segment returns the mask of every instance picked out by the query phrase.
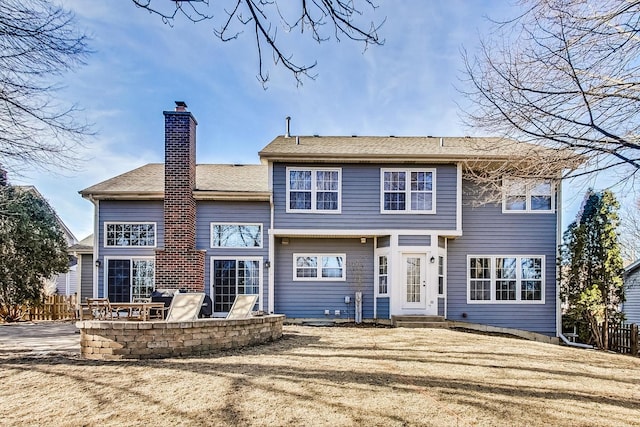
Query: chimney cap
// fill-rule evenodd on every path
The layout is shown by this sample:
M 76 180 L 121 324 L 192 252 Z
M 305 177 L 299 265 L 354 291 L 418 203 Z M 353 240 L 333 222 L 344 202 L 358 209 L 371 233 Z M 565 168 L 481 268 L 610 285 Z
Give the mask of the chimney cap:
M 175 101 L 176 107 L 175 106 L 175 111 L 186 111 L 187 109 L 187 104 L 183 101 Z

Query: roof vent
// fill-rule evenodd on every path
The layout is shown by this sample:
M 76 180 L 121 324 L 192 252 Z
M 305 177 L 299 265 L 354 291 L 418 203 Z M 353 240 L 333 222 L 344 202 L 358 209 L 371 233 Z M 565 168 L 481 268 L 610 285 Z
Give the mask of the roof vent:
M 296 145 L 299 145 L 300 143 L 300 137 L 298 136 L 296 136 Z
M 319 134 L 313 134 L 314 137 L 319 137 Z
M 288 116 L 285 118 L 286 124 L 286 131 L 285 138 L 290 138 L 290 124 L 291 118 L 292 117 Z
M 444 141 L 443 137 L 440 137 L 439 141 L 439 145 L 440 147 L 444 147 Z
M 352 137 L 353 138 L 354 138 L 358 136 L 354 134 L 350 136 Z

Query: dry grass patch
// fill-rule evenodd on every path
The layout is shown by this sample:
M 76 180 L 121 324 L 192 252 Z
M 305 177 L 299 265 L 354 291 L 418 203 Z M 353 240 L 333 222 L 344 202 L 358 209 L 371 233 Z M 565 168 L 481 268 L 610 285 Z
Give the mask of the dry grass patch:
M 439 426 L 498 425 L 591 425 L 605 426 L 640 425 L 640 358 L 569 348 L 514 339 L 435 329 L 325 328 L 286 326 L 283 339 L 275 343 L 207 357 L 148 361 L 101 362 L 82 360 L 72 356 L 30 357 L 4 354 L 0 360 L 0 425 L 174 425 L 341 425 L 435 425 Z

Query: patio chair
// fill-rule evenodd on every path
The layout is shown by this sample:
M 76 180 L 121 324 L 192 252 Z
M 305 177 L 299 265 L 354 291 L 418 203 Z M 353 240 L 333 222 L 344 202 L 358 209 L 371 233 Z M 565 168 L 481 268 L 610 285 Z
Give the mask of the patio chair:
M 101 320 L 114 319 L 114 314 L 112 309 L 108 298 L 86 298 L 87 303 L 89 316 L 93 319 Z
M 247 294 L 243 295 L 237 295 L 231 308 L 229 312 L 225 318 L 229 320 L 238 319 L 243 319 L 247 318 L 252 317 L 252 312 L 258 298 L 258 295 L 252 294 Z
M 166 317 L 166 322 L 172 322 L 191 321 L 196 320 L 204 299 L 205 295 L 204 293 L 176 293 L 173 298 Z

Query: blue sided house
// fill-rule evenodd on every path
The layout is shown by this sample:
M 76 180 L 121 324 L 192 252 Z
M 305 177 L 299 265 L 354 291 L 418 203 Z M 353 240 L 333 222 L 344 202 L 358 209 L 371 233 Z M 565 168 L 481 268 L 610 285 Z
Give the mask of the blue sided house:
M 278 136 L 260 151 L 261 165 L 195 164 L 195 118 L 180 101 L 174 111 L 165 111 L 165 163 L 147 165 L 82 190 L 80 194 L 95 205 L 92 282 L 80 297 L 98 296 L 121 302 L 150 295 L 155 288 L 205 291 L 212 299 L 214 316 L 226 316 L 237 294 L 259 294 L 258 308 L 264 312 L 285 314 L 290 321 L 343 321 L 355 318 L 355 295 L 361 295 L 363 321 L 390 322 L 393 316 L 441 316 L 450 320 L 524 330 L 556 337 L 560 320 L 555 263 L 559 232 L 559 185 L 553 180 L 505 176 L 499 184 L 499 198 L 489 198 L 468 178 L 469 173 L 520 159 L 528 144 L 489 138 L 290 136 Z

